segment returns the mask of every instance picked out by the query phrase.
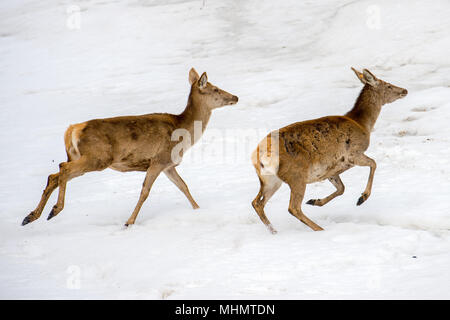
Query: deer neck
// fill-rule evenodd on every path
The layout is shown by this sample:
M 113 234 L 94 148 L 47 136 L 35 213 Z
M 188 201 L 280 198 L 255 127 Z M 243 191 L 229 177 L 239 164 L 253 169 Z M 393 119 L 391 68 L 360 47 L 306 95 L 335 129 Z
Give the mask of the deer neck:
M 370 132 L 371 132 L 379 115 L 381 110 L 382 104 L 380 97 L 378 93 L 373 87 L 369 85 L 365 85 L 356 101 L 354 107 L 344 116 L 346 116 L 356 121 Z
M 184 129 L 188 131 L 191 137 L 192 144 L 196 142 L 202 135 L 209 121 L 211 115 L 211 111 L 204 103 L 200 97 L 194 94 L 191 90 L 185 110 L 178 116 L 179 120 L 179 128 Z

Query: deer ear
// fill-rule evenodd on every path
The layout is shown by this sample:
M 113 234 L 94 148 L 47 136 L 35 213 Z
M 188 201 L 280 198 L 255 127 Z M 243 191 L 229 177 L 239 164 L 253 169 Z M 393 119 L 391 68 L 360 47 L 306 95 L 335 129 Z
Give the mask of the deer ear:
M 191 68 L 189 74 L 189 82 L 191 85 L 195 83 L 197 80 L 198 82 L 199 76 L 197 72 L 194 68 Z
M 365 81 L 363 73 L 360 72 L 355 69 L 356 68 L 351 67 L 351 68 L 354 72 L 360 81 L 364 84 L 366 84 L 366 81 Z
M 378 81 L 378 80 L 369 70 L 365 69 L 363 69 L 363 75 L 366 82 L 368 84 L 372 86 L 373 86 L 377 85 Z
M 208 80 L 206 72 L 204 72 L 198 81 L 199 87 L 203 89 L 204 88 L 206 87 Z

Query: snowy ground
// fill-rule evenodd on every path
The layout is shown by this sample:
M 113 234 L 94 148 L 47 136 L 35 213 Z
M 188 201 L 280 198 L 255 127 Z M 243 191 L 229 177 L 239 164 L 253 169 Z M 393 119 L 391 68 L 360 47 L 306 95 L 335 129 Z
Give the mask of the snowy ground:
M 112 0 L 48 1 L 5 0 L 0 3 L 0 209 L 0 298 L 142 298 L 146 299 L 257 298 L 289 299 L 364 298 L 450 298 L 450 60 L 450 3 L 446 1 L 345 1 L 198 0 L 192 1 L 134 0 L 127 3 Z M 57 197 L 54 192 L 40 220 L 21 228 L 20 222 L 37 204 L 49 174 L 57 171 L 58 163 L 66 160 L 62 136 L 68 124 L 95 118 L 155 112 L 179 112 L 184 108 L 188 92 L 187 72 L 192 65 L 200 72 L 207 71 L 211 82 L 241 98 L 238 105 L 215 111 L 202 141 L 194 147 L 178 169 L 201 208 L 195 212 L 181 193 L 162 175 L 157 181 L 134 226 L 126 230 L 123 225 L 137 202 L 144 175 L 140 173 L 123 174 L 109 170 L 89 174 L 69 182 L 64 212 L 48 223 L 45 219 Z M 248 158 L 257 141 L 269 131 L 297 121 L 333 114 L 344 114 L 352 105 L 362 87 L 349 67 L 368 68 L 379 77 L 409 90 L 409 96 L 385 107 L 375 127 L 368 153 L 378 164 L 371 198 L 359 208 L 355 204 L 367 181 L 368 168 L 355 168 L 342 175 L 347 193 L 321 208 L 304 205 L 305 213 L 326 231 L 313 232 L 288 214 L 289 189 L 285 184 L 269 203 L 265 210 L 279 233 L 274 236 L 268 232 L 250 206 L 260 185 Z M 334 191 L 329 181 L 308 186 L 305 199 L 322 197 Z

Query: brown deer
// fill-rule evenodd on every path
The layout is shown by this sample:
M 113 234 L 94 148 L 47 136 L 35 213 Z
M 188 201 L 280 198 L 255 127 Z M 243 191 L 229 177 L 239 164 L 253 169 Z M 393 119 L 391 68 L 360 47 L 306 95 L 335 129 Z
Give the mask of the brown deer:
M 192 197 L 186 184 L 178 174 L 175 168 L 180 162 L 184 151 L 198 140 L 208 124 L 213 109 L 228 105 L 232 105 L 238 103 L 238 97 L 220 89 L 208 82 L 206 72 L 200 77 L 193 67 L 189 73 L 189 80 L 191 88 L 186 108 L 181 114 L 177 115 L 162 113 L 149 114 L 137 116 L 128 116 L 93 120 L 69 126 L 64 137 L 65 146 L 68 160 L 59 165 L 60 169 L 58 173 L 49 176 L 47 184 L 37 208 L 33 211 L 22 221 L 23 226 L 39 218 L 52 192 L 59 186 L 59 193 L 57 202 L 51 211 L 47 220 L 53 218 L 63 210 L 64 204 L 66 185 L 68 181 L 85 173 L 93 171 L 99 171 L 109 168 L 122 172 L 135 171 L 145 171 L 146 175 L 138 202 L 132 214 L 126 223 L 126 226 L 134 224 L 141 207 L 148 196 L 152 185 L 161 172 L 165 173 L 170 180 L 184 193 L 194 209 L 199 207 Z M 178 143 L 174 138 L 177 129 L 189 135 L 187 140 L 194 136 L 194 142 L 188 144 L 184 143 L 184 148 L 175 155 L 173 151 Z M 194 133 L 194 122 L 200 123 L 201 133 Z
M 407 95 L 407 90 L 378 79 L 368 70 L 364 69 L 362 73 L 352 68 L 364 86 L 353 108 L 343 116 L 328 116 L 317 119 L 295 123 L 270 133 L 267 137 L 262 140 L 252 155 L 252 162 L 258 175 L 260 183 L 260 190 L 252 204 L 259 217 L 272 233 L 277 233 L 264 213 L 264 207 L 283 182 L 287 183 L 291 190 L 289 207 L 288 211 L 295 217 L 315 231 L 324 230 L 305 216 L 301 209 L 301 205 L 307 184 L 327 179 L 336 187 L 336 191 L 323 199 L 311 199 L 306 204 L 322 206 L 336 197 L 344 193 L 344 186 L 339 176 L 343 172 L 355 166 L 370 166 L 370 173 L 366 188 L 356 205 L 360 205 L 370 197 L 374 174 L 376 167 L 376 162 L 364 154 L 369 146 L 371 132 L 383 105 L 394 101 Z

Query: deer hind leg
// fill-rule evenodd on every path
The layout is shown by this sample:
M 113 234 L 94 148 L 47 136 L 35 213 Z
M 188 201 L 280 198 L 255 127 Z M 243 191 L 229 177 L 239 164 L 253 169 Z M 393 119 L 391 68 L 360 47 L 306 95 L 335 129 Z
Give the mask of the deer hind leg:
M 174 166 L 169 168 L 163 171 L 169 179 L 170 180 L 177 186 L 179 190 L 183 192 L 183 193 L 187 198 L 191 204 L 193 208 L 194 209 L 198 209 L 199 207 L 197 203 L 195 201 L 190 193 L 188 188 L 186 184 L 183 180 L 179 175 Z
M 330 195 L 322 199 L 311 199 L 305 203 L 308 204 L 318 206 L 322 206 L 326 204 L 334 198 L 343 194 L 345 190 L 345 187 L 340 178 L 339 175 L 335 175 L 337 176 L 330 177 L 328 180 L 336 187 L 336 191 Z
M 23 220 L 22 225 L 23 226 L 31 222 L 32 222 L 40 217 L 45 206 L 53 191 L 58 187 L 58 183 L 59 173 L 54 174 L 48 176 L 47 185 L 43 193 L 41 199 L 38 205 L 34 211 L 33 211 Z
M 103 162 L 95 159 L 91 159 L 83 155 L 82 157 L 74 161 L 64 162 L 60 164 L 60 171 L 58 175 L 58 179 L 59 191 L 57 203 L 53 207 L 47 219 L 48 221 L 60 213 L 64 209 L 65 194 L 67 182 L 74 178 L 82 175 L 87 172 L 96 171 L 100 171 L 108 167 L 109 164 Z
M 303 200 L 306 187 L 306 184 L 302 182 L 297 182 L 294 184 L 289 184 L 291 189 L 291 193 L 289 207 L 289 212 L 295 217 L 315 231 L 319 231 L 323 229 L 312 221 L 305 215 L 303 213 L 301 209 L 301 204 Z
M 376 168 L 376 162 L 372 159 L 363 154 L 362 155 L 354 160 L 355 164 L 359 166 L 368 166 L 370 167 L 370 171 L 368 181 L 365 190 L 362 194 L 362 196 L 358 199 L 357 204 L 358 206 L 365 202 L 369 197 L 370 196 L 373 182 L 374 175 Z
M 152 186 L 154 182 L 164 168 L 158 167 L 157 166 L 153 167 L 151 166 L 147 171 L 146 175 L 138 202 L 132 214 L 127 221 L 125 225 L 126 226 L 128 226 L 134 224 L 138 214 L 143 204 L 147 198 L 150 192 Z
M 260 189 L 258 194 L 254 200 L 253 199 L 252 205 L 263 223 L 264 223 L 272 234 L 278 233 L 277 232 L 272 225 L 265 214 L 264 209 L 265 206 L 269 200 L 280 187 L 283 182 L 275 175 L 264 175 L 262 176 L 258 175 L 260 182 Z

